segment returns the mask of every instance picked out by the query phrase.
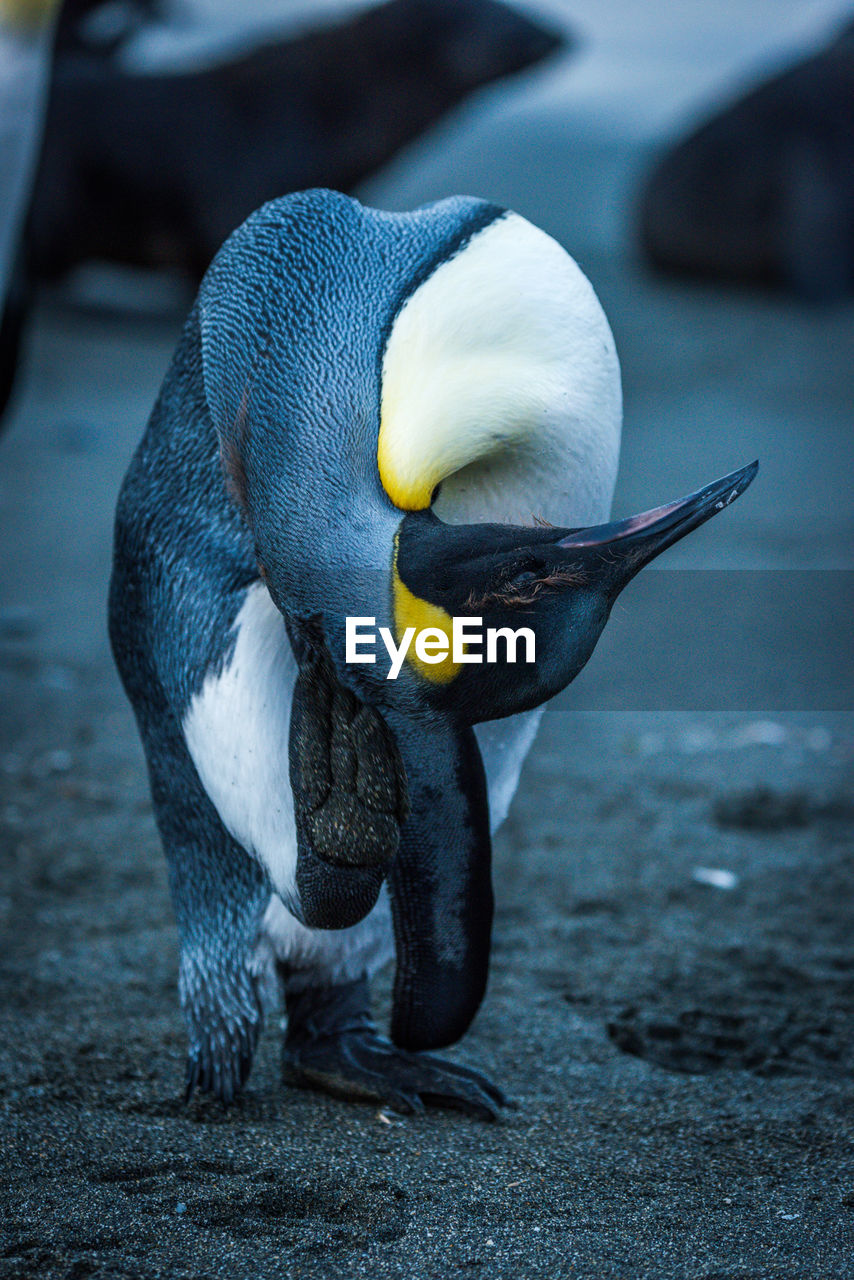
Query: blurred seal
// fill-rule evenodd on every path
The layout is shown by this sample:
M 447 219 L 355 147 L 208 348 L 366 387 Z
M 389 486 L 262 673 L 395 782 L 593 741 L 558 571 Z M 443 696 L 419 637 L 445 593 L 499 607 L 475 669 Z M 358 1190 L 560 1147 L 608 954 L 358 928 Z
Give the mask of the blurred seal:
M 782 287 L 802 298 L 826 303 L 854 293 L 854 27 L 851 23 L 829 46 L 757 87 L 666 153 L 653 173 L 643 194 L 640 214 L 642 245 L 653 265 L 669 272 Z
M 496 0 L 390 0 L 345 22 L 258 49 L 227 63 L 192 71 L 144 74 L 126 69 L 119 58 L 79 45 L 57 58 L 28 233 L 28 264 L 31 278 L 55 278 L 90 258 L 137 266 L 178 268 L 198 280 L 224 239 L 251 211 L 269 199 L 316 184 L 349 191 L 475 89 L 534 64 L 561 46 L 561 39 Z
M 256 207 L 271 198 L 312 185 L 351 190 L 476 88 L 535 64 L 568 42 L 496 0 L 392 0 L 336 24 L 260 47 L 217 65 L 163 73 L 133 70 L 122 56 L 134 37 L 154 26 L 165 11 L 156 0 L 66 0 L 58 19 L 52 79 L 41 153 L 22 247 L 16 220 L 5 291 L 0 273 L 0 414 L 10 397 L 33 286 L 40 280 L 54 281 L 88 260 L 181 271 L 197 282 L 225 237 Z M 22 17 L 41 0 L 2 0 Z M 46 69 L 51 56 L 47 41 L 43 61 Z

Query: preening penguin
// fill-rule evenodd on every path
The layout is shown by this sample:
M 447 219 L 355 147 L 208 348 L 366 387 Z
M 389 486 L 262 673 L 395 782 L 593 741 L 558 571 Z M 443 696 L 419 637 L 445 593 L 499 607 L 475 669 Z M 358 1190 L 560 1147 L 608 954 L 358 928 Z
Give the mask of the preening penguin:
M 612 525 L 607 522 L 618 459 L 621 413 L 619 368 L 610 329 L 589 283 L 561 246 L 518 216 L 475 199 L 453 198 L 404 215 L 373 211 L 330 191 L 310 191 L 263 206 L 228 239 L 206 276 L 118 502 L 110 612 L 112 647 L 142 733 L 180 933 L 180 991 L 190 1034 L 188 1082 L 228 1100 L 246 1080 L 266 1001 L 281 978 L 289 1017 L 283 1057 L 288 1080 L 416 1110 L 428 1099 L 495 1116 L 503 1094 L 480 1075 L 427 1053 L 463 1036 L 486 990 L 491 928 L 490 833 L 504 818 L 543 704 L 568 684 L 588 660 L 618 592 L 644 564 L 741 493 L 757 470 L 750 466 L 683 500 Z M 536 662 L 511 665 L 507 646 L 488 664 L 450 650 L 434 662 L 409 649 L 395 680 L 381 648 L 374 663 L 347 661 L 347 618 L 370 618 L 399 642 L 411 627 L 442 639 L 460 617 L 534 633 Z M 390 1041 L 378 1036 L 369 1017 L 368 980 L 393 951 L 397 959 Z

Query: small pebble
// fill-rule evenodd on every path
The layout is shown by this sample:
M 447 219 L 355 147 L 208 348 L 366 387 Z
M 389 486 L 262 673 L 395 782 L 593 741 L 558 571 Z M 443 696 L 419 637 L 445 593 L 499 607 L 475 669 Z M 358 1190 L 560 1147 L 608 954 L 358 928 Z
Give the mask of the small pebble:
M 73 760 L 70 752 L 63 749 L 57 749 L 48 753 L 44 760 L 50 773 L 59 773 L 69 771 L 72 766 Z
M 738 877 L 733 873 L 724 869 L 700 867 L 693 871 L 692 878 L 695 882 L 728 891 L 734 889 L 738 883 Z
M 746 724 L 736 731 L 733 738 L 733 745 L 739 747 L 756 745 L 774 747 L 780 747 L 787 741 L 788 733 L 784 726 L 774 721 L 754 721 Z

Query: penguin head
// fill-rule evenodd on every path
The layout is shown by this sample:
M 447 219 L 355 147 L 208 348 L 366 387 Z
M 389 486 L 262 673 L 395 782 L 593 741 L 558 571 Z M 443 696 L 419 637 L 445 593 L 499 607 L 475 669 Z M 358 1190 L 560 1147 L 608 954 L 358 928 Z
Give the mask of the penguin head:
M 503 717 L 538 706 L 570 684 L 588 661 L 619 593 L 648 562 L 728 505 L 748 487 L 759 469 L 756 461 L 679 500 L 620 521 L 578 529 L 484 524 L 463 526 L 445 524 L 429 510 L 405 515 L 398 531 L 394 569 L 395 627 L 399 644 L 409 627 L 430 634 L 417 651 L 407 647 L 407 679 L 417 684 L 421 699 L 470 723 Z M 462 623 L 456 654 L 453 645 L 454 619 Z
M 265 205 L 230 238 L 207 274 L 195 316 L 201 341 L 194 366 L 179 371 L 190 383 L 189 411 L 204 410 L 215 427 L 242 552 L 241 573 L 254 553 L 273 603 L 283 615 L 299 669 L 289 724 L 290 769 L 298 843 L 296 882 L 305 924 L 342 929 L 362 917 L 375 901 L 385 868 L 408 865 L 393 893 L 419 920 L 398 933 L 398 953 L 407 955 L 430 921 L 461 920 L 481 938 L 480 959 L 488 955 L 486 790 L 470 725 L 537 707 L 565 687 L 587 663 L 619 591 L 644 564 L 739 495 L 755 475 L 755 464 L 671 505 L 611 525 L 607 521 L 618 462 L 622 403 L 614 338 L 590 284 L 559 244 L 516 214 L 461 196 L 404 215 L 369 210 L 338 194 L 317 190 Z M 373 662 L 348 658 L 347 626 L 359 615 L 398 644 L 411 643 L 395 672 L 377 643 Z M 436 1002 L 453 1007 L 458 986 L 470 1017 L 485 980 L 482 962 L 474 987 L 457 968 Z M 472 645 L 453 654 L 454 622 L 479 619 L 487 648 L 480 663 L 470 661 Z M 523 634 L 513 662 L 506 633 L 532 634 L 535 660 L 528 662 Z M 423 633 L 433 631 L 446 653 L 427 652 Z M 440 794 L 446 804 L 438 829 L 433 817 Z M 433 774 L 448 753 L 458 766 Z M 211 434 L 199 431 L 199 450 L 210 450 Z M 444 899 L 433 902 L 440 865 Z M 526 526 L 534 511 L 551 523 Z M 411 890 L 409 872 L 425 890 Z
M 307 620 L 309 636 L 321 635 L 340 679 L 368 703 L 405 713 L 436 706 L 469 723 L 505 716 L 544 702 L 567 685 L 587 662 L 617 595 L 638 569 L 741 492 L 755 472 L 749 467 L 681 501 L 616 524 L 607 524 L 618 462 L 622 403 L 618 358 L 606 317 L 588 280 L 558 242 L 514 213 L 462 196 L 403 215 L 369 210 L 336 193 L 317 191 L 288 197 L 264 207 L 231 237 L 208 274 L 200 299 L 203 382 L 232 491 L 237 493 L 271 597 L 288 621 L 293 641 Z M 517 661 L 500 635 L 493 660 L 422 659 L 414 640 L 394 681 L 380 644 L 373 665 L 347 662 L 346 623 L 351 616 L 371 617 L 397 639 L 431 629 L 452 638 L 453 619 L 480 618 L 482 632 L 526 629 L 534 634 L 535 662 L 522 661 L 527 637 L 516 640 Z M 525 527 L 535 510 L 551 523 Z

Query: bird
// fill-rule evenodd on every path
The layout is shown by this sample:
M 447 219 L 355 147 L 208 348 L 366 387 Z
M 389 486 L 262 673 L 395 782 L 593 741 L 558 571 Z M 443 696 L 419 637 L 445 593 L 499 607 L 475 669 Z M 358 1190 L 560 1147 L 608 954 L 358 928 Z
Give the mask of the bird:
M 198 1090 L 230 1103 L 246 1083 L 264 1016 L 285 998 L 284 1081 L 417 1114 L 428 1102 L 496 1119 L 509 1101 L 486 1075 L 437 1053 L 464 1036 L 486 992 L 493 909 L 489 840 L 505 817 L 545 704 L 577 675 L 591 654 L 617 594 L 645 563 L 735 499 L 754 478 L 756 462 L 672 504 L 609 523 L 623 415 L 620 372 L 613 336 L 593 288 L 564 247 L 522 216 L 477 198 L 457 195 L 406 213 L 374 210 L 331 190 L 309 190 L 264 204 L 226 240 L 203 280 L 117 503 L 109 614 L 113 653 L 142 737 L 179 934 L 179 992 L 188 1030 L 186 1097 Z M 397 643 L 417 632 L 433 642 L 408 649 L 395 679 L 382 645 L 368 661 L 347 661 L 347 633 L 354 623 L 382 628 Z M 370 1014 L 370 982 L 380 966 L 395 958 L 390 1034 L 381 1034 Z M 491 663 L 471 644 L 451 645 L 457 620 L 493 629 L 498 638 Z M 534 638 L 534 661 L 512 661 L 508 635 L 523 628 Z

